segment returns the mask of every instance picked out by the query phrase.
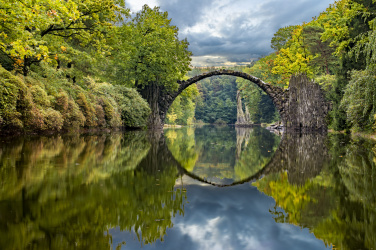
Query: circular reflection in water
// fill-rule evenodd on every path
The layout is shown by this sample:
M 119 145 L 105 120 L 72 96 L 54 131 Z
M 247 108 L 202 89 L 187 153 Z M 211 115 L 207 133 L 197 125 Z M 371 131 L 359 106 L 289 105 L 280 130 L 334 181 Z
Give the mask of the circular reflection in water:
M 175 129 L 168 129 L 164 132 L 168 147 L 174 157 L 182 167 L 184 172 L 191 177 L 207 183 L 219 186 L 226 186 L 241 183 L 258 174 L 269 163 L 278 147 L 281 140 L 280 136 L 276 135 L 265 129 L 260 127 L 246 128 L 236 128 L 232 126 L 204 126 L 202 127 L 187 127 Z

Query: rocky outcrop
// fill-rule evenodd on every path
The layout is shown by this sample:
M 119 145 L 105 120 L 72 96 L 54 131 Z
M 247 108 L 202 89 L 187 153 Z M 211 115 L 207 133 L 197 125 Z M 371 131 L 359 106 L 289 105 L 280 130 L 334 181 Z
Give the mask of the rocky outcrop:
M 253 125 L 251 120 L 250 119 L 250 115 L 247 107 L 246 105 L 245 112 L 243 112 L 242 100 L 241 99 L 240 91 L 238 89 L 237 94 L 237 120 L 235 124 L 236 126 L 243 127 L 251 126 Z
M 289 88 L 286 92 L 287 101 L 283 102 L 282 108 L 284 112 L 283 122 L 287 130 L 304 132 L 319 131 L 327 132 L 327 123 L 326 118 L 330 110 L 330 103 L 325 98 L 324 94 L 319 85 L 309 79 L 304 75 L 295 75 L 291 77 L 289 84 Z

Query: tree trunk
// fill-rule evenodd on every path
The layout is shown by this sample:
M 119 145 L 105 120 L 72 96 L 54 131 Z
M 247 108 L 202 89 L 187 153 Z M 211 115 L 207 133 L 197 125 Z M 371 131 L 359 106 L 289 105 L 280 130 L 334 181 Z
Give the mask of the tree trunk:
M 151 129 L 161 129 L 163 128 L 166 112 L 164 112 L 161 108 L 159 104 L 159 99 L 161 94 L 161 90 L 159 85 L 155 82 L 153 82 L 146 86 L 142 89 L 139 89 L 139 92 L 143 98 L 147 101 L 150 107 L 151 111 L 151 113 L 148 120 L 148 128 Z

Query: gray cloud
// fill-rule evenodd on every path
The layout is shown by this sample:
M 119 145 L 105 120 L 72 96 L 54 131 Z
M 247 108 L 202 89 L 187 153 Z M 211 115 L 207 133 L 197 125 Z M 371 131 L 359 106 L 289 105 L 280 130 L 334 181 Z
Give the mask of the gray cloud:
M 169 16 L 172 20 L 172 24 L 177 26 L 180 30 L 179 35 L 181 39 L 187 38 L 190 44 L 189 48 L 196 57 L 207 56 L 214 56 L 223 58 L 222 61 L 233 62 L 239 62 L 250 61 L 258 57 L 268 54 L 272 51 L 270 47 L 270 41 L 274 34 L 279 28 L 290 25 L 300 24 L 305 21 L 309 21 L 327 8 L 335 0 L 325 0 L 321 1 L 309 0 L 267 0 L 263 1 L 249 0 L 152 0 L 146 0 L 145 3 L 156 3 L 160 6 L 162 11 L 168 11 Z M 140 2 L 139 0 L 126 0 L 130 3 L 135 1 Z M 205 61 L 204 60 L 194 60 L 194 62 Z

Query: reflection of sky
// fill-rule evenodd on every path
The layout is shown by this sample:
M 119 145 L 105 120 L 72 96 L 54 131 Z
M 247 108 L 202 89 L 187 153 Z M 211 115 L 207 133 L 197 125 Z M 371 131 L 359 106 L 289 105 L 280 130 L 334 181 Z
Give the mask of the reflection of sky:
M 211 186 L 195 185 L 186 185 L 188 202 L 185 206 L 185 217 L 179 216 L 173 218 L 173 228 L 167 230 L 167 234 L 164 238 L 164 242 L 158 241 L 150 245 L 142 246 L 143 249 L 227 249 L 303 249 L 307 250 L 312 249 L 325 249 L 324 243 L 316 238 L 306 229 L 302 229 L 293 225 L 276 223 L 268 210 L 276 205 L 274 200 L 260 192 L 256 188 L 247 183 L 241 185 L 225 188 L 219 188 Z M 124 248 L 129 249 L 137 249 L 142 247 L 134 233 L 122 232 L 117 229 L 109 230 L 113 237 L 113 248 L 123 241 L 127 242 Z

